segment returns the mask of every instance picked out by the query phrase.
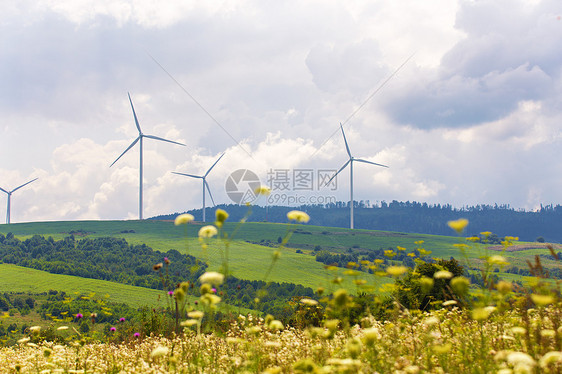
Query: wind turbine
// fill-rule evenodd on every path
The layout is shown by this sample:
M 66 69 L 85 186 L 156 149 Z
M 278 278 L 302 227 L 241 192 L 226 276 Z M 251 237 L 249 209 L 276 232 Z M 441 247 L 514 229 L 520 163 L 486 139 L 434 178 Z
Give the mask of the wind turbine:
M 8 191 L 0 187 L 0 190 L 6 193 L 7 195 L 7 209 L 6 224 L 10 224 L 11 203 L 11 197 L 12 193 L 25 186 L 33 182 L 39 178 L 36 178 L 32 180 L 21 185 L 10 191 Z
M 347 153 L 349 157 L 348 161 L 330 178 L 326 184 L 328 184 L 344 169 L 345 169 L 348 164 L 350 165 L 350 228 L 354 230 L 354 211 L 353 188 L 353 162 L 355 161 L 374 165 L 383 167 L 388 168 L 388 166 L 357 158 L 353 157 L 350 151 L 345 135 L 342 124 L 340 122 L 340 126 L 343 136 Z
M 206 178 L 210 172 L 219 161 L 223 157 L 225 153 L 223 153 L 207 171 L 203 176 L 182 173 L 176 172 L 172 172 L 172 173 L 193 178 L 198 178 L 202 179 L 203 188 L 202 189 L 202 218 L 203 222 L 206 222 L 206 218 L 205 211 L 206 213 L 205 196 L 205 188 L 208 192 L 212 201 L 213 205 L 215 205 L 210 188 L 206 179 Z
M 131 98 L 128 92 L 128 97 L 130 102 L 134 117 L 135 123 L 139 133 L 138 137 L 132 142 L 129 146 L 110 166 L 110 167 L 114 165 L 122 156 L 138 142 L 139 142 L 140 152 L 140 161 L 139 192 L 139 219 L 142 220 L 143 218 L 143 138 L 153 139 L 185 146 L 185 144 L 180 143 L 162 138 L 151 135 L 146 135 L 142 133 Z

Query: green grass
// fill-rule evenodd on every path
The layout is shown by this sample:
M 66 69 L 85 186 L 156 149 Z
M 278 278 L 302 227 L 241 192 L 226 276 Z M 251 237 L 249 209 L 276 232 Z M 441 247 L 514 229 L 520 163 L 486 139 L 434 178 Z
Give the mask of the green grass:
M 334 253 L 345 253 L 350 249 L 354 250 L 405 247 L 409 253 L 420 246 L 432 252 L 431 257 L 447 259 L 452 256 L 460 260 L 463 266 L 467 263 L 454 244 L 466 243 L 465 238 L 454 236 L 445 236 L 365 230 L 354 230 L 303 225 L 297 225 L 287 247 L 282 250 L 282 256 L 266 280 L 299 284 L 313 288 L 329 286 L 333 275 L 324 269 L 324 265 L 314 260 L 313 249 L 317 246 Z M 181 226 L 174 226 L 173 222 L 146 220 L 144 221 L 80 221 L 23 223 L 7 225 L 0 225 L 0 232 L 5 233 L 11 232 L 22 239 L 38 234 L 59 239 L 66 237 L 71 232 L 78 232 L 74 237 L 101 237 L 106 236 L 121 237 L 134 244 L 146 244 L 156 250 L 164 252 L 173 249 L 195 256 L 209 263 L 209 270 L 218 270 L 224 262 L 225 253 L 223 244 L 220 240 L 212 239 L 206 251 L 202 250 L 197 238 L 197 233 L 203 223 L 197 223 Z M 263 223 L 250 222 L 241 225 L 230 245 L 228 259 L 230 273 L 239 278 L 251 280 L 263 280 L 271 261 L 273 252 L 278 245 L 278 239 L 285 236 L 289 226 L 285 224 Z M 529 250 L 525 251 L 507 252 L 487 251 L 489 255 L 503 254 L 511 264 L 526 269 L 526 260 L 533 261 L 533 255 L 539 253 L 548 254 L 547 250 Z M 471 246 L 465 253 L 471 266 L 478 266 L 486 252 L 484 245 L 467 243 Z M 388 278 L 381 279 L 365 273 L 363 277 L 373 284 L 388 282 Z M 224 231 L 231 233 L 239 226 L 236 222 L 225 223 Z M 553 260 L 542 259 L 545 267 L 561 266 Z M 351 282 L 349 278 L 345 284 L 349 289 Z M 303 254 L 296 253 L 296 249 L 302 249 Z M 414 244 L 423 240 L 423 244 Z

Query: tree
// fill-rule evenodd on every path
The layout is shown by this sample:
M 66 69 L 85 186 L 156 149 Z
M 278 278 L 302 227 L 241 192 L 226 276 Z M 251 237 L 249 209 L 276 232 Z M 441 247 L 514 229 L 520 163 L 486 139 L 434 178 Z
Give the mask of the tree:
M 444 301 L 460 297 L 452 291 L 449 285 L 452 278 L 460 276 L 464 273 L 464 269 L 455 258 L 449 260 L 440 259 L 437 263 L 426 263 L 419 264 L 413 272 L 409 272 L 404 278 L 396 280 L 396 288 L 395 295 L 399 302 L 405 307 L 409 309 L 416 309 L 427 310 L 432 308 L 432 302 L 437 301 Z M 434 278 L 435 273 L 443 270 L 448 271 L 453 274 L 451 278 Z

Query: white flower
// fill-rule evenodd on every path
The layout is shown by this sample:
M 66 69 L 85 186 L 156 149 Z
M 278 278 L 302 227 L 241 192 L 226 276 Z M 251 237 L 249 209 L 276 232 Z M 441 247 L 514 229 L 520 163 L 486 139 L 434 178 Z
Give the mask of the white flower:
M 153 349 L 151 353 L 151 357 L 154 358 L 163 356 L 167 355 L 169 350 L 167 347 L 161 346 L 157 346 L 157 347 Z
M 525 366 L 532 367 L 536 365 L 535 361 L 531 356 L 526 353 L 522 352 L 512 352 L 507 355 L 507 361 L 510 365 L 515 366 Z

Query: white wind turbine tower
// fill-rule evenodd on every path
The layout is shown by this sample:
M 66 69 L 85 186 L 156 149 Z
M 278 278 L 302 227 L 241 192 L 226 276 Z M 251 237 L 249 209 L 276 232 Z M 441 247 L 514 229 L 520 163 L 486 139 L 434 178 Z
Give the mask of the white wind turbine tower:
M 12 193 L 25 186 L 33 182 L 39 178 L 36 178 L 19 186 L 10 191 L 8 191 L 0 187 L 0 190 L 6 193 L 7 195 L 7 210 L 6 223 L 10 225 L 11 205 L 11 197 Z
M 349 157 L 348 161 L 330 178 L 326 184 L 329 184 L 349 163 L 350 167 L 350 228 L 354 230 L 354 216 L 353 183 L 353 162 L 355 161 L 374 165 L 383 167 L 388 168 L 388 166 L 380 164 L 357 158 L 353 157 L 350 151 L 345 135 L 342 124 L 340 126 L 343 136 L 347 153 Z
M 172 173 L 193 178 L 198 178 L 202 179 L 203 188 L 202 191 L 202 221 L 206 223 L 206 213 L 205 215 L 206 210 L 205 197 L 206 194 L 205 191 L 206 188 L 211 198 L 213 205 L 215 205 L 210 188 L 206 179 L 206 178 L 210 172 L 219 161 L 223 157 L 225 153 L 224 152 L 206 172 L 203 176 L 196 175 L 176 172 L 172 172 Z
M 185 146 L 185 144 L 180 143 L 162 138 L 151 135 L 146 135 L 142 133 L 136 114 L 134 108 L 131 98 L 128 92 L 128 97 L 130 102 L 134 117 L 135 123 L 139 133 L 138 137 L 133 141 L 130 145 L 110 166 L 110 167 L 114 165 L 122 156 L 138 142 L 139 142 L 140 152 L 140 162 L 139 191 L 139 219 L 142 220 L 143 218 L 143 138 L 153 139 L 180 145 Z

